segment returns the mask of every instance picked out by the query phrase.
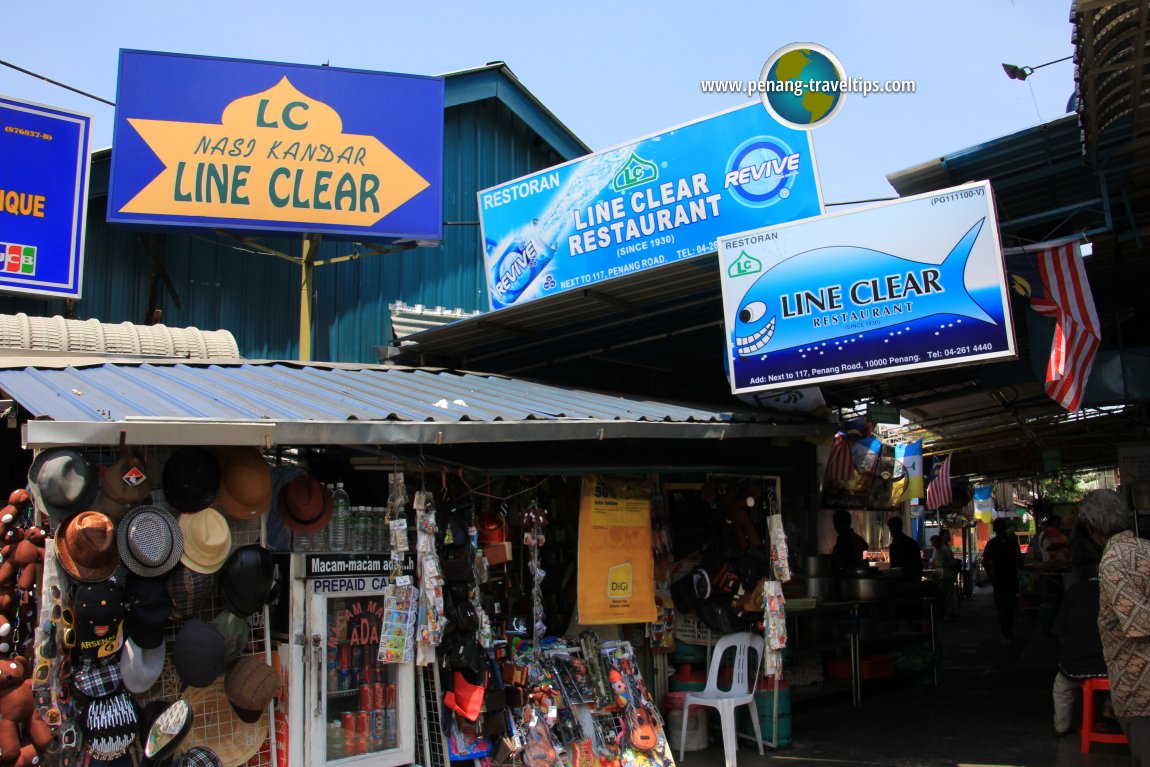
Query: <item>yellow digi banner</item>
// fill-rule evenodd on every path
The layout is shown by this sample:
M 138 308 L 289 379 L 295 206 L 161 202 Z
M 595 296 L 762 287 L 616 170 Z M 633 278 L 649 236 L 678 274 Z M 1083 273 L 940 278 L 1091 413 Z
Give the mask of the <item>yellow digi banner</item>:
M 583 480 L 580 504 L 578 566 L 578 619 L 581 624 L 592 625 L 653 622 L 657 615 L 654 591 L 654 563 L 651 545 L 651 483 L 642 478 L 587 476 Z
M 429 186 L 428 182 L 374 136 L 345 134 L 340 114 L 325 103 L 301 93 L 285 75 L 273 88 L 233 100 L 224 110 L 221 124 L 130 118 L 129 122 L 166 167 L 120 209 L 126 213 L 224 218 L 370 227 Z

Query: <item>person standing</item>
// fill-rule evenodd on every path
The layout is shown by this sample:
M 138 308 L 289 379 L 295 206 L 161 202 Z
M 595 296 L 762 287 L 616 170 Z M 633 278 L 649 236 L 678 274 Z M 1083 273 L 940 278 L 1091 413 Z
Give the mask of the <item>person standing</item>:
M 923 568 L 921 550 L 917 542 L 903 532 L 903 518 L 892 515 L 886 522 L 891 535 L 891 540 L 888 548 L 890 568 L 901 568 L 902 572 L 900 580 L 911 583 L 921 583 Z
M 1001 644 L 1006 645 L 1012 644 L 1015 638 L 1013 629 L 1018 581 L 1018 574 L 1022 559 L 1020 548 L 1016 537 L 1012 532 L 1006 518 L 999 517 L 994 520 L 992 525 L 995 536 L 986 544 L 983 555 L 983 565 L 991 579 L 994 595 L 996 610 L 1002 635 Z
M 832 551 L 832 565 L 836 573 L 842 574 L 866 566 L 865 553 L 869 548 L 867 541 L 852 529 L 852 521 L 850 512 L 844 508 L 834 511 L 832 522 L 838 537 Z
M 953 620 L 957 613 L 957 593 L 956 589 L 957 567 L 953 551 L 948 542 L 949 534 L 945 529 L 940 529 L 940 534 L 931 536 L 930 541 L 933 549 L 932 560 L 932 566 L 939 571 L 939 595 L 941 603 L 941 611 L 944 620 Z
M 1099 568 L 1099 607 L 1098 624 L 1110 685 L 1112 702 L 1120 724 L 1128 739 L 1135 767 L 1150 767 L 1150 600 L 1150 541 L 1136 537 L 1131 530 L 1131 515 L 1123 498 L 1113 490 L 1096 490 L 1086 494 L 1079 506 L 1079 518 L 1096 541 L 1104 545 Z

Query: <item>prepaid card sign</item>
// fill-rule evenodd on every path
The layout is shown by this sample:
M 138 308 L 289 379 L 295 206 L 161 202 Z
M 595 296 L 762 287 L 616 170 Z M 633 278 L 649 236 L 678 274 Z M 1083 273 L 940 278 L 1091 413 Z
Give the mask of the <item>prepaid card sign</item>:
M 874 376 L 932 367 L 953 366 L 1015 355 L 1014 339 L 1000 244 L 989 183 L 980 182 L 842 214 L 722 237 L 719 244 L 729 375 L 735 393 L 808 385 L 859 376 Z

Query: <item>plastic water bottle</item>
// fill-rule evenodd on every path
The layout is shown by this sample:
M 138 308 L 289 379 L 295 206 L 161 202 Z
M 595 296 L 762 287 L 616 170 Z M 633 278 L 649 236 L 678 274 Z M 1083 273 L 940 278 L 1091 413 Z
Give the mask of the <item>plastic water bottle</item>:
M 335 490 L 333 494 L 334 512 L 332 520 L 329 526 L 329 540 L 331 551 L 347 551 L 349 547 L 349 531 L 351 512 L 350 500 L 342 482 L 337 482 Z
M 369 549 L 367 538 L 369 531 L 368 506 L 356 506 L 353 515 L 353 524 L 354 530 L 352 547 L 354 551 L 363 552 Z

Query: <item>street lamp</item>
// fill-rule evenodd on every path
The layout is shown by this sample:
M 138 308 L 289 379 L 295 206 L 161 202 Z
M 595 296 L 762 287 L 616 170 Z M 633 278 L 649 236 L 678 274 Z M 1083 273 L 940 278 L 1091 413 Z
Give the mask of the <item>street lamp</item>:
M 1008 78 L 1024 81 L 1036 70 L 1040 68 L 1071 59 L 1073 56 L 1067 56 L 1062 58 L 1032 67 L 1028 66 L 1019 66 L 1003 63 L 1002 67 Z

